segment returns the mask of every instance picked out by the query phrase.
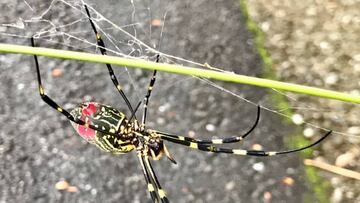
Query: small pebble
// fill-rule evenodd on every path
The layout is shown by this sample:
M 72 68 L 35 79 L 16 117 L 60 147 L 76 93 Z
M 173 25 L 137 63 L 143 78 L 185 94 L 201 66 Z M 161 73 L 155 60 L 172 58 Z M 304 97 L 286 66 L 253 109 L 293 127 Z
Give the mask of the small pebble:
M 267 191 L 265 193 L 264 191 L 263 199 L 264 197 L 264 202 L 270 202 L 271 198 L 272 200 L 272 196 L 271 192 Z
M 225 186 L 225 189 L 229 191 L 233 189 L 235 186 L 235 182 L 233 181 L 228 182 Z
M 21 90 L 26 86 L 22 83 L 18 83 L 17 85 L 17 89 L 20 90 Z
M 189 193 L 189 189 L 186 187 L 182 187 L 181 189 L 182 193 Z
M 161 19 L 154 19 L 151 21 L 151 25 L 157 27 L 163 26 L 161 25 L 163 24 Z
M 77 187 L 75 186 L 70 186 L 67 188 L 67 192 L 74 193 L 78 192 L 79 191 Z
M 304 122 L 303 117 L 299 114 L 295 114 L 292 116 L 292 120 L 294 124 L 299 125 L 303 124 Z
M 295 181 L 294 180 L 293 178 L 289 177 L 285 177 L 282 179 L 282 183 L 287 186 L 293 186 Z
M 192 138 L 195 137 L 195 132 L 190 130 L 188 133 L 188 136 Z
M 211 132 L 215 131 L 216 127 L 212 124 L 207 124 L 205 127 L 207 131 Z
M 94 188 L 93 189 L 92 188 L 90 192 L 94 197 L 97 193 L 97 190 Z
M 70 185 L 69 184 L 67 181 L 60 181 L 55 184 L 55 188 L 58 190 L 64 190 L 68 189 Z
M 322 43 L 321 41 L 319 45 L 321 49 L 329 49 L 330 46 L 328 42 L 324 41 L 322 41 Z
M 350 191 L 347 191 L 345 196 L 350 199 L 354 198 L 355 194 L 354 196 L 354 192 Z
M 335 165 L 340 167 L 344 167 L 348 166 L 355 161 L 355 155 L 353 153 L 347 152 L 345 153 L 340 155 L 336 158 Z
M 156 121 L 157 121 L 157 124 L 162 125 L 165 123 L 165 119 L 161 117 L 158 117 Z
M 261 24 L 261 28 L 264 32 L 268 31 L 270 27 L 270 23 L 266 22 L 265 22 Z
M 314 129 L 310 128 L 305 128 L 303 132 L 303 134 L 306 138 L 310 138 L 314 136 L 315 132 Z
M 160 107 L 159 105 L 159 109 L 158 107 L 159 112 L 165 112 L 167 108 L 167 105 L 161 105 Z
M 342 202 L 343 198 L 343 190 L 340 188 L 335 188 L 333 193 L 331 199 L 333 203 L 338 203 Z
M 329 73 L 325 78 L 325 83 L 331 85 L 333 85 L 337 83 L 339 79 L 338 75 L 335 73 Z
M 252 166 L 255 171 L 262 172 L 263 171 L 265 167 L 263 162 L 259 162 L 254 164 L 252 165 L 254 166 Z
M 86 184 L 85 186 L 85 190 L 90 190 L 92 188 L 90 184 Z
M 63 74 L 63 70 L 58 68 L 56 68 L 52 70 L 52 76 L 55 77 L 61 77 Z
M 339 178 L 340 177 L 332 177 L 330 180 L 331 183 L 333 187 L 337 187 L 341 182 Z
M 253 149 L 251 150 L 262 150 L 263 149 L 262 145 L 258 144 L 253 144 L 251 148 Z
M 351 134 L 360 135 L 360 126 L 351 126 L 353 127 L 349 127 L 347 130 L 347 133 Z

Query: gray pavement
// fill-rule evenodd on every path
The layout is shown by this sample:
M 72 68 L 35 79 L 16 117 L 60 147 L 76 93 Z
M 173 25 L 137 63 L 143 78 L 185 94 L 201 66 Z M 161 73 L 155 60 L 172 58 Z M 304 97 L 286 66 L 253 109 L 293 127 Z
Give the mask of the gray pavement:
M 0 55 L 0 123 L 0 202 L 151 202 L 135 153 L 118 156 L 107 154 L 82 140 L 75 132 L 68 121 L 41 101 L 37 91 L 33 57 L 16 55 Z M 169 150 L 179 165 L 173 165 L 165 158 L 153 164 L 159 179 L 172 202 L 263 202 L 264 192 L 272 193 L 272 202 L 301 202 L 308 191 L 304 182 L 301 160 L 295 155 L 266 158 L 240 157 L 222 154 L 218 155 L 201 152 L 173 144 L 167 144 Z M 135 19 L 148 19 L 147 7 L 150 6 L 153 18 L 162 18 L 166 10 L 168 13 L 161 48 L 162 52 L 195 61 L 205 63 L 241 74 L 256 76 L 261 76 L 263 70 L 260 59 L 255 50 L 251 35 L 247 30 L 237 1 L 154 1 L 151 5 L 142 1 L 135 1 L 136 15 Z M 155 86 L 154 93 L 150 101 L 148 123 L 149 127 L 168 132 L 187 135 L 191 131 L 195 132 L 197 138 L 222 137 L 240 134 L 250 128 L 256 117 L 256 107 L 194 78 L 160 73 Z M 91 100 L 114 106 L 126 112 L 124 103 L 111 82 L 104 65 L 49 59 L 40 56 L 40 63 L 46 92 L 66 108 L 70 108 L 85 100 Z M 258 143 L 270 150 L 284 149 L 282 139 L 292 133 L 291 126 L 284 126 L 279 118 L 268 112 L 262 111 L 259 126 L 244 143 L 230 146 L 251 148 L 252 144 Z M 135 104 L 144 96 L 151 72 L 135 70 L 129 70 L 130 78 L 123 68 L 114 68 L 131 102 Z M 132 7 L 128 1 L 107 1 L 103 3 L 93 1 L 91 5 L 108 18 L 119 25 L 130 24 Z M 217 82 L 216 83 L 256 103 L 269 104 L 267 92 L 263 89 L 242 85 Z M 0 24 L 11 22 L 14 18 L 31 16 L 32 12 L 22 1 L 18 5 L 8 2 L 4 2 L 0 8 Z M 55 3 L 53 12 L 43 17 L 57 23 L 65 23 L 71 19 L 71 9 L 61 3 Z M 24 36 L 46 27 L 46 23 L 27 23 L 28 29 L 22 30 L 1 27 L 1 33 L 17 33 Z M 74 27 L 72 33 L 89 30 L 82 36 L 95 43 L 94 36 L 86 19 L 83 15 L 84 20 Z M 61 180 L 65 180 L 79 189 L 77 193 L 62 192 L 55 189 L 55 184 Z M 23 44 L 29 44 L 29 40 L 1 35 L 0 42 Z M 27 1 L 38 13 L 49 7 L 50 3 L 43 3 Z M 294 178 L 296 183 L 291 187 L 283 185 L 280 180 L 287 176 Z M 64 75 L 60 77 L 51 77 L 51 71 L 54 67 L 64 70 Z M 66 48 L 40 39 L 38 43 L 42 46 Z M 159 29 L 153 28 L 152 40 L 156 43 Z M 150 37 L 139 29 L 137 35 L 145 40 Z M 122 38 L 118 32 L 108 29 L 112 36 Z M 254 165 L 258 167 L 263 164 L 265 168 L 261 171 L 254 170 Z M 209 123 L 216 127 L 214 131 L 206 127 Z M 66 39 L 54 37 L 54 41 L 59 40 L 66 43 Z M 86 48 L 90 52 L 94 52 L 94 48 Z M 82 50 L 87 45 L 80 45 Z

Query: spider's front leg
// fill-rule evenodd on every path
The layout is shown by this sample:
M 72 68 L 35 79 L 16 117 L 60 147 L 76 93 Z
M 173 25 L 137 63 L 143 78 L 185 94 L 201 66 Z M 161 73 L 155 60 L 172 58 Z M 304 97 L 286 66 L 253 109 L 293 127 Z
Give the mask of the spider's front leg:
M 134 113 L 134 111 L 128 99 L 122 89 L 118 81 L 110 64 L 106 64 L 111 79 L 113 83 L 117 89 L 121 96 L 124 100 L 131 113 Z M 100 33 L 98 32 L 94 23 L 91 19 L 91 16 L 89 11 L 86 5 L 84 5 L 90 23 L 93 30 L 95 34 L 97 42 L 97 44 L 99 47 L 100 51 L 102 55 L 107 55 L 107 54 L 104 41 L 103 40 L 101 37 Z

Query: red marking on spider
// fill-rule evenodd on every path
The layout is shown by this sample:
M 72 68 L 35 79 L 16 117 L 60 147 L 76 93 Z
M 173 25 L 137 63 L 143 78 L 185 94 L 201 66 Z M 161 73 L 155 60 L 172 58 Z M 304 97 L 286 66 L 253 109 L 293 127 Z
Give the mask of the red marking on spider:
M 82 111 L 82 115 L 85 116 L 90 116 L 96 112 L 97 110 L 96 104 L 92 102 L 89 102 L 87 106 L 85 107 L 83 107 Z
M 94 115 L 92 114 L 95 114 L 97 110 L 97 104 L 93 102 L 89 102 L 81 108 L 81 120 L 85 121 L 89 126 L 92 123 L 86 118 Z M 96 135 L 96 131 L 95 130 L 90 128 L 85 125 L 80 125 L 76 124 L 74 127 L 80 136 L 89 141 L 94 139 Z
M 79 135 L 85 139 L 88 140 L 92 140 L 94 139 L 96 134 L 95 130 L 94 130 L 83 125 L 77 125 L 77 128 L 76 129 Z

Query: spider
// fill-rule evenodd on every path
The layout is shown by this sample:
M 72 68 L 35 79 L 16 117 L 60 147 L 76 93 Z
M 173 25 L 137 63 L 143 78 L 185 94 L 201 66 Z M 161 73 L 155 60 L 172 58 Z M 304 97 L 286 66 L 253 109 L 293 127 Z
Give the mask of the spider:
M 283 151 L 274 151 L 248 150 L 216 147 L 216 145 L 239 142 L 251 133 L 255 128 L 259 122 L 261 106 L 257 105 L 257 116 L 255 121 L 251 128 L 245 133 L 239 136 L 235 136 L 219 139 L 210 139 L 202 140 L 163 132 L 147 128 L 146 125 L 147 110 L 152 90 L 155 83 L 157 71 L 154 69 L 143 103 L 143 111 L 141 123 L 138 121 L 135 114 L 142 102 L 138 103 L 135 109 L 132 106 L 122 89 L 116 77 L 110 64 L 106 64 L 111 79 L 122 98 L 125 102 L 130 112 L 130 117 L 128 117 L 117 109 L 107 105 L 95 102 L 85 102 L 80 104 L 69 112 L 58 105 L 55 101 L 45 94 L 44 88 L 42 84 L 40 70 L 37 56 L 34 55 L 38 84 L 38 89 L 41 97 L 44 102 L 56 110 L 68 119 L 79 135 L 90 143 L 93 144 L 102 150 L 117 155 L 127 153 L 131 151 L 136 151 L 147 185 L 147 188 L 153 202 L 167 203 L 169 201 L 156 176 L 152 166 L 150 160 L 159 160 L 164 154 L 173 164 L 177 162 L 173 159 L 164 142 L 167 141 L 186 146 L 198 150 L 215 153 L 225 153 L 243 156 L 256 156 L 260 157 L 287 154 L 304 150 L 313 146 L 319 143 L 331 134 L 332 130 L 328 132 L 318 140 L 310 145 L 295 149 Z M 90 12 L 85 4 L 85 10 L 91 26 L 95 34 L 98 47 L 102 55 L 107 55 L 104 41 L 102 40 L 101 36 L 91 18 Z M 156 62 L 160 61 L 160 55 L 156 54 Z M 34 48 L 35 46 L 34 38 L 31 38 L 31 43 Z

